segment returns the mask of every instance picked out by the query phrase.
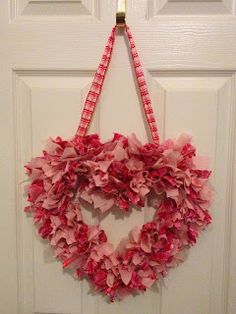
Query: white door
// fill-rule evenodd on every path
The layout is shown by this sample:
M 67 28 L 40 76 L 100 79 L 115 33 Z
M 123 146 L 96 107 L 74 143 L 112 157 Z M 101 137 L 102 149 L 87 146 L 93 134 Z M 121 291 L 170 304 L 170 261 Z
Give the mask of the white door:
M 59 135 L 69 139 L 75 132 L 84 99 L 99 61 L 109 33 L 115 21 L 116 0 L 0 0 L 0 61 L 1 159 L 0 280 L 0 314 L 106 314 L 110 313 L 149 314 L 236 314 L 236 183 L 234 155 L 235 129 L 235 108 L 236 32 L 235 0 L 127 0 L 127 21 L 132 30 L 147 78 L 160 131 L 162 138 L 174 137 L 183 132 L 192 134 L 200 155 L 210 155 L 213 172 L 212 183 L 216 191 L 216 198 L 211 210 L 214 222 L 201 236 L 197 245 L 189 251 L 185 263 L 171 271 L 168 277 L 146 294 L 128 298 L 121 302 L 108 304 L 99 296 L 90 294 L 87 282 L 74 280 L 69 274 L 62 272 L 61 265 L 53 259 L 49 246 L 38 238 L 30 220 L 23 211 L 26 202 L 23 196 L 24 177 L 23 166 L 31 157 L 39 154 L 43 148 L 43 140 Z M 144 141 L 147 135 L 145 129 L 128 56 L 128 50 L 122 35 L 117 35 L 113 57 L 91 130 L 99 132 L 106 140 L 116 131 L 128 134 L 134 131 Z M 101 222 L 114 244 L 136 224 L 141 225 L 147 217 L 144 212 L 136 212 L 122 220 L 109 215 Z M 87 219 L 98 221 L 99 217 L 88 217 Z

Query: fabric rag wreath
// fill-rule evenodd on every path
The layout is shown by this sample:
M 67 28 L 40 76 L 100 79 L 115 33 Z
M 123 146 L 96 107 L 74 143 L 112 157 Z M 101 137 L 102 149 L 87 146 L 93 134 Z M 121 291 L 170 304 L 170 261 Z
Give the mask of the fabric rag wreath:
M 212 191 L 209 182 L 210 170 L 202 169 L 203 159 L 197 156 L 195 148 L 191 143 L 191 136 L 183 135 L 176 140 L 169 139 L 160 144 L 157 128 L 145 79 L 129 26 L 125 27 L 144 110 L 154 143 L 142 144 L 134 134 L 128 137 L 115 133 L 112 140 L 102 143 L 97 134 L 86 135 L 103 83 L 112 53 L 115 38 L 116 26 L 112 30 L 101 61 L 86 99 L 79 126 L 75 136 L 70 140 L 64 140 L 59 137 L 49 140 L 42 155 L 31 160 L 25 167 L 31 182 L 26 188 L 30 205 L 25 208 L 25 212 L 31 212 L 41 237 L 48 240 L 55 250 L 55 256 L 60 259 L 64 268 L 72 267 L 77 278 L 88 277 L 97 292 L 103 292 L 112 301 L 134 292 L 142 292 L 151 287 L 157 280 L 166 275 L 169 269 L 179 264 L 182 260 L 182 252 L 194 244 L 199 234 L 212 220 L 208 210 L 212 197 Z M 82 200 L 103 212 L 110 210 L 114 205 L 117 210 L 129 211 L 132 206 L 144 207 L 148 202 L 156 209 L 153 220 L 131 230 L 129 238 L 121 251 L 114 250 L 104 230 L 98 225 L 89 225 L 84 222 L 81 211 Z

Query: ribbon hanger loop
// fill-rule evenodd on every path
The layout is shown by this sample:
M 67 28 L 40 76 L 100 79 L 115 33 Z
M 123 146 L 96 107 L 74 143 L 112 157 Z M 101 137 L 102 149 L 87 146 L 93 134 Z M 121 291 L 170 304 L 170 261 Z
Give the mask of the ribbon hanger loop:
M 116 26 L 120 28 L 121 26 L 121 28 L 125 27 L 126 23 L 125 18 L 126 20 L 126 0 L 119 0 L 117 1 L 117 5 L 116 22 Z

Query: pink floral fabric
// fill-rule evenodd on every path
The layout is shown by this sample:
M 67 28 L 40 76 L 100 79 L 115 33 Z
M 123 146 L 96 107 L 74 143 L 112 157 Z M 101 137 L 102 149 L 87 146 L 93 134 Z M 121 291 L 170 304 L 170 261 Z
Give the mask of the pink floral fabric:
M 142 292 L 149 288 L 158 280 L 167 274 L 169 269 L 178 265 L 182 260 L 182 254 L 184 250 L 195 244 L 200 233 L 211 221 L 211 217 L 208 211 L 212 197 L 212 190 L 209 184 L 210 171 L 206 169 L 204 159 L 196 156 L 196 151 L 189 136 L 183 135 L 176 140 L 168 140 L 160 144 L 142 144 L 133 133 L 129 138 L 119 134 L 115 134 L 112 140 L 102 143 L 97 134 L 82 137 L 75 137 L 71 140 L 64 140 L 59 137 L 49 140 L 42 156 L 34 158 L 26 165 L 26 171 L 31 182 L 26 188 L 30 205 L 25 208 L 25 212 L 31 212 L 41 237 L 48 240 L 54 249 L 56 257 L 61 260 L 63 268 L 71 268 L 77 278 L 87 277 L 98 292 L 102 292 L 109 297 L 111 301 L 124 296 L 133 292 Z M 99 225 L 89 225 L 84 222 L 81 210 L 81 204 L 82 200 L 103 212 L 109 211 L 113 208 L 128 212 L 134 206 L 143 207 L 147 204 L 151 204 L 156 210 L 153 220 L 130 231 L 129 238 L 121 251 L 116 251 Z

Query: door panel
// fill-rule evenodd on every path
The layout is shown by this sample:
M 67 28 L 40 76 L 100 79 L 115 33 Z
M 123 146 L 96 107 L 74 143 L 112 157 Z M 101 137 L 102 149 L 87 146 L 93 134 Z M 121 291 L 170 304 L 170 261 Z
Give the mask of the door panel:
M 162 107 L 163 127 L 163 134 L 165 138 L 173 137 L 180 133 L 187 132 L 193 136 L 193 141 L 196 145 L 199 155 L 210 157 L 210 167 L 213 171 L 212 183 L 215 190 L 215 202 L 211 209 L 213 223 L 199 240 L 199 244 L 188 252 L 186 262 L 177 269 L 171 271 L 170 276 L 165 279 L 166 284 L 162 291 L 162 313 L 224 313 L 222 307 L 225 276 L 226 271 L 227 241 L 229 227 L 229 220 L 230 208 L 227 202 L 228 195 L 227 184 L 229 173 L 222 165 L 227 163 L 230 148 L 233 142 L 230 131 L 232 127 L 232 112 L 234 104 L 232 98 L 232 88 L 234 84 L 234 78 L 231 73 L 211 73 L 207 72 L 197 73 L 193 71 L 186 73 L 177 72 L 171 73 L 152 73 L 153 87 L 156 88 L 155 102 Z M 213 294 L 218 298 L 212 298 Z
M 116 2 L 112 0 L 60 1 L 30 0 L 2 0 L 0 14 L 0 58 L 1 62 L 0 83 L 0 105 L 2 153 L 0 157 L 2 178 L 1 186 L 3 209 L 0 222 L 1 260 L 0 313 L 13 314 L 106 314 L 110 313 L 161 314 L 234 314 L 236 310 L 236 277 L 235 178 L 234 155 L 235 130 L 235 100 L 236 36 L 235 1 L 231 0 L 214 1 L 140 0 L 127 0 L 127 20 L 132 30 L 146 75 L 162 140 L 183 133 L 191 134 L 200 155 L 209 156 L 210 166 L 213 171 L 212 181 L 215 191 L 215 200 L 211 210 L 214 222 L 201 236 L 196 246 L 187 252 L 186 261 L 144 295 L 132 296 L 114 304 L 107 303 L 101 296 L 93 295 L 87 282 L 74 280 L 54 259 L 49 245 L 39 239 L 30 219 L 23 211 L 26 201 L 24 194 L 25 177 L 23 166 L 31 157 L 40 154 L 46 139 L 59 135 L 64 138 L 72 137 L 76 129 L 82 107 L 109 33 L 114 23 Z M 143 142 L 150 139 L 138 96 L 126 43 L 123 35 L 120 31 L 117 36 L 113 55 L 95 115 L 89 132 L 99 132 L 103 140 L 109 139 L 114 131 L 129 134 L 134 131 Z M 93 215 L 84 208 L 85 221 L 101 222 L 115 247 L 134 225 L 140 225 L 152 218 L 153 210 L 146 207 L 144 210 L 133 210 L 131 215 L 117 217 L 112 213 L 106 216 Z

